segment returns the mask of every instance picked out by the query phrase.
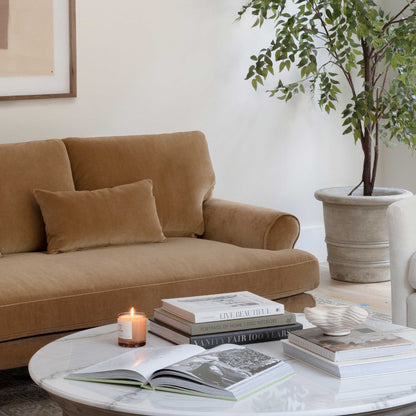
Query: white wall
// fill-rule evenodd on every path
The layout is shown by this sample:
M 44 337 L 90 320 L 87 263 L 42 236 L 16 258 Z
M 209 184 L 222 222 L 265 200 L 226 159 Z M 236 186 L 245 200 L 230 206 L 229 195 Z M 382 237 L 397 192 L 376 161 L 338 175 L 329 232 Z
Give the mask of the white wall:
M 382 155 L 379 172 L 379 178 L 383 186 L 394 187 L 406 189 L 416 194 L 416 156 L 406 145 L 395 143 L 393 147 L 386 148 L 384 145 L 381 150 Z M 381 3 L 386 10 L 390 10 L 394 12 L 398 11 L 403 6 L 402 3 L 395 0 L 383 0 Z
M 398 144 L 392 148 L 383 148 L 383 158 L 380 171 L 380 176 L 384 186 L 400 188 L 406 189 L 416 194 L 416 155 L 403 144 Z
M 271 98 L 263 91 L 255 92 L 244 78 L 252 55 L 267 43 L 266 30 L 250 29 L 252 22 L 247 16 L 240 22 L 234 22 L 243 0 L 163 0 L 155 1 L 133 0 L 77 0 L 78 98 L 0 102 L 0 143 L 71 136 L 114 135 L 170 132 L 196 129 L 204 131 L 207 137 L 217 178 L 215 196 L 289 211 L 298 216 L 302 225 L 302 232 L 298 247 L 306 249 L 325 259 L 321 205 L 313 198 L 314 191 L 320 187 L 354 184 L 359 181 L 361 166 L 360 148 L 354 146 L 352 138 L 342 136 L 338 116 L 321 113 L 314 101 L 308 96 L 298 98 L 287 104 Z

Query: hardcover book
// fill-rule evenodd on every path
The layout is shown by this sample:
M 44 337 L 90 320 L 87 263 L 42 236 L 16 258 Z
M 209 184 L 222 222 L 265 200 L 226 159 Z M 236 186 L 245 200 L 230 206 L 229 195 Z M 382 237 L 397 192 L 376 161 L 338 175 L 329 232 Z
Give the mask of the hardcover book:
M 225 332 L 258 328 L 262 328 L 283 325 L 296 324 L 296 315 L 286 311 L 282 314 L 257 317 L 208 322 L 198 323 L 193 323 L 160 308 L 154 308 L 154 317 L 155 321 L 162 322 L 187 334 L 192 335 L 199 335 Z
M 305 362 L 339 378 L 366 376 L 391 373 L 396 372 L 412 370 L 416 370 L 416 353 L 413 351 L 407 353 L 374 358 L 368 358 L 335 362 L 321 356 L 296 345 L 287 340 L 282 340 L 283 350 L 285 354 Z
M 259 296 L 247 291 L 236 292 L 208 295 L 189 297 L 166 299 L 162 299 L 162 308 L 165 310 L 194 323 L 218 321 L 271 315 L 284 314 L 284 305 Z
M 398 354 L 411 351 L 414 343 L 388 332 L 383 332 L 364 325 L 351 330 L 351 334 L 342 337 L 324 335 L 321 329 L 314 327 L 291 332 L 288 337 L 290 342 L 335 362 L 345 360 L 368 358 Z
M 171 347 L 151 348 L 144 347 L 132 350 L 103 362 L 90 366 L 80 371 L 73 373 L 66 377 L 73 380 L 132 385 L 147 389 L 158 390 L 230 400 L 239 400 L 287 377 L 294 374 L 292 367 L 285 362 L 245 347 L 233 345 L 223 345 L 209 351 L 195 345 L 180 345 Z
M 238 345 L 279 340 L 287 338 L 289 331 L 301 329 L 303 324 L 298 323 L 287 325 L 272 327 L 261 328 L 212 334 L 208 334 L 192 336 L 182 332 L 161 322 L 158 322 L 151 318 L 148 318 L 148 330 L 153 333 L 176 344 L 195 344 L 203 347 L 207 349 L 215 347 L 222 344 L 234 344 Z

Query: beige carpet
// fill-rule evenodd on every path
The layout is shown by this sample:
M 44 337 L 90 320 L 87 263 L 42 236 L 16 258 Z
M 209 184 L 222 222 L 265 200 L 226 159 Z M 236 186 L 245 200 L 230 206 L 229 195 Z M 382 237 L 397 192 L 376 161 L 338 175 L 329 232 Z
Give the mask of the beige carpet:
M 369 283 L 358 283 L 344 282 L 331 279 L 329 269 L 328 263 L 320 263 L 320 282 L 319 287 L 310 292 L 314 297 L 319 296 L 342 300 L 354 304 L 361 305 L 365 305 L 375 310 L 391 313 L 391 282 Z
M 0 371 L 0 416 L 62 416 L 62 412 L 57 404 L 50 399 L 46 392 L 41 389 L 31 380 L 26 367 L 4 371 Z

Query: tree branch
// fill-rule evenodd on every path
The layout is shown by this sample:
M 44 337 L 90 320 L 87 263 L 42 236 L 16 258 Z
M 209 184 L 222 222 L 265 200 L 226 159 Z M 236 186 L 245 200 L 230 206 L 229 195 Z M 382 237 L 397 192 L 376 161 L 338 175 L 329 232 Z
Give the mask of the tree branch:
M 383 91 L 385 90 L 385 86 L 387 81 L 387 77 L 389 70 L 391 66 L 390 63 L 386 68 L 384 73 L 384 77 L 383 82 L 381 86 L 381 90 Z
M 312 7 L 321 23 L 326 35 L 326 37 L 329 41 L 331 45 L 335 50 L 334 52 L 333 52 L 328 49 L 328 51 L 339 63 L 339 57 L 337 53 L 336 54 L 336 49 L 326 25 L 324 19 L 322 19 L 322 16 L 319 10 L 316 9 L 315 4 L 316 3 L 312 2 Z M 353 97 L 357 96 L 356 95 L 355 87 L 352 78 L 351 74 L 344 68 L 342 64 L 338 63 L 336 65 L 342 70 L 352 91 Z M 412 1 L 416 1 L 416 0 L 412 0 Z
M 396 20 L 391 22 L 391 24 L 402 23 L 408 20 L 416 15 L 415 13 L 412 14 L 404 18 Z
M 410 6 L 416 2 L 416 0 L 411 0 L 407 5 L 403 7 L 403 9 L 396 14 L 389 22 L 386 22 L 382 29 L 383 32 L 391 25 L 395 23 L 396 23 L 396 19 L 404 13 Z
M 363 184 L 363 180 L 361 180 L 360 183 L 353 188 L 348 195 L 349 196 L 351 196 L 356 189 L 358 189 L 361 184 Z
M 393 39 L 386 44 L 378 51 L 374 54 L 374 59 L 375 63 L 377 63 L 381 61 L 384 57 L 387 51 L 387 48 L 393 44 Z
M 375 77 L 373 81 L 373 85 L 376 86 L 376 85 L 379 80 L 383 75 L 383 73 L 380 73 L 376 76 L 378 77 Z

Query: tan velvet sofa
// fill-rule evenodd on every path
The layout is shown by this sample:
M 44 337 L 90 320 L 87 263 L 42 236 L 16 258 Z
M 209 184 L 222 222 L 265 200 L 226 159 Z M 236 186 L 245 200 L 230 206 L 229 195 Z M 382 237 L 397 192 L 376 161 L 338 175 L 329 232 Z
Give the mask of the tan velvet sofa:
M 159 135 L 87 138 L 71 138 L 0 145 L 0 286 L 0 369 L 26 365 L 31 355 L 45 343 L 73 331 L 114 322 L 117 314 L 132 306 L 151 315 L 153 308 L 160 306 L 162 298 L 244 290 L 248 290 L 271 299 L 281 299 L 289 310 L 300 310 L 315 303 L 313 298 L 303 292 L 314 289 L 319 283 L 318 261 L 312 254 L 292 248 L 299 235 L 299 221 L 291 214 L 211 198 L 215 180 L 205 137 L 200 131 Z M 141 197 L 137 197 L 136 186 L 141 186 L 148 204 L 141 209 Z M 153 227 L 153 234 L 148 238 L 140 227 Z M 111 203 L 114 196 L 121 199 L 116 203 Z M 135 224 L 136 211 L 141 220 Z

